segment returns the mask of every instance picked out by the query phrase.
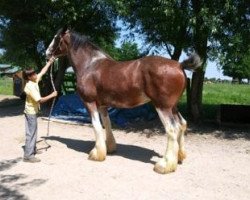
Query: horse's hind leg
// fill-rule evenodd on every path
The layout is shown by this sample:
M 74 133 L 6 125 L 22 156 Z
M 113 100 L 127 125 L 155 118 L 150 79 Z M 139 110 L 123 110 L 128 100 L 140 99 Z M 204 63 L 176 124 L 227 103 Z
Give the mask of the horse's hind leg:
M 175 171 L 177 167 L 179 146 L 177 141 L 178 133 L 178 127 L 174 116 L 172 112 L 172 109 L 166 109 L 156 108 L 156 109 L 165 129 L 168 138 L 167 143 L 167 147 L 165 153 L 161 159 L 155 164 L 154 170 L 159 173 L 165 174 L 166 173 L 174 172 Z
M 187 123 L 186 121 L 179 112 L 176 115 L 178 122 L 179 120 L 179 125 L 178 142 L 179 146 L 178 157 L 178 163 L 181 164 L 182 164 L 183 160 L 186 158 L 186 154 L 184 146 L 184 135 L 187 128 Z
M 100 111 L 102 121 L 105 128 L 106 134 L 106 141 L 107 151 L 108 153 L 112 153 L 116 151 L 116 142 L 112 132 L 110 119 L 109 116 L 108 112 L 106 107 L 100 107 L 99 109 L 99 113 Z
M 89 158 L 90 160 L 101 161 L 105 160 L 107 152 L 105 140 L 104 133 L 104 131 L 101 124 L 98 111 L 97 108 L 96 103 L 85 103 L 91 117 L 92 123 L 95 133 L 96 141 L 95 146 L 91 151 L 89 154 Z

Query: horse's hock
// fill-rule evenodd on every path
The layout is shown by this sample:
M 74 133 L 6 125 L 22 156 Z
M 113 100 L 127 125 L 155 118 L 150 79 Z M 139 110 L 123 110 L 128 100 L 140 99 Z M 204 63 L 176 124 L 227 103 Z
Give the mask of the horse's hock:
M 237 105 L 225 104 L 221 104 L 218 110 L 218 113 L 217 120 L 219 124 L 224 123 L 235 123 L 246 124 L 250 124 L 250 105 Z

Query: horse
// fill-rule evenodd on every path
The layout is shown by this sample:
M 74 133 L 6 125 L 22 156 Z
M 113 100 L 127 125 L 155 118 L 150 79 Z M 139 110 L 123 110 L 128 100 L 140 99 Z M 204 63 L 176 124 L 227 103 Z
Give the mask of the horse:
M 95 134 L 95 145 L 90 152 L 88 159 L 96 161 L 102 161 L 106 159 L 107 154 L 115 152 L 117 147 L 115 139 L 111 129 L 111 124 L 107 109 L 108 107 L 123 108 L 130 108 L 144 104 L 151 101 L 157 112 L 167 134 L 167 146 L 162 158 L 154 164 L 154 170 L 158 173 L 164 174 L 176 171 L 178 163 L 182 163 L 186 156 L 184 145 L 184 136 L 187 126 L 187 122 L 178 111 L 177 106 L 178 101 L 186 87 L 186 75 L 184 69 L 194 70 L 201 65 L 200 57 L 195 53 L 181 63 L 177 61 L 158 56 L 147 56 L 139 59 L 127 61 L 117 61 L 112 58 L 93 43 L 87 37 L 67 28 L 63 28 L 58 30 L 52 41 L 46 51 L 46 58 L 54 57 L 67 56 L 76 74 L 77 90 L 90 116 Z

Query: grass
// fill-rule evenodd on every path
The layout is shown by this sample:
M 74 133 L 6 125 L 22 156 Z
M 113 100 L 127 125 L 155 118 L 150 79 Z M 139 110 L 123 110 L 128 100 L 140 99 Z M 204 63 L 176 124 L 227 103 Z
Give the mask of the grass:
M 211 83 L 213 84 L 206 84 L 204 85 L 203 96 L 203 103 L 206 104 L 239 104 L 250 105 L 250 85 L 237 84 L 233 84 L 219 83 L 215 84 Z
M 218 109 L 221 103 L 222 104 L 231 104 L 246 105 L 250 105 L 250 85 L 237 84 L 225 83 L 211 83 L 209 84 L 204 84 L 203 91 L 203 106 L 202 104 L 203 112 L 203 118 L 205 119 L 214 120 L 216 117 Z M 185 117 L 187 117 L 186 95 L 186 93 L 185 92 L 181 99 L 179 107 L 180 111 L 182 112 Z
M 206 84 L 204 85 L 203 96 L 203 118 L 212 120 L 216 119 L 216 117 L 219 107 L 220 104 L 224 104 L 245 105 L 250 105 L 250 85 L 236 84 L 220 83 L 216 83 L 218 84 Z
M 13 95 L 13 80 L 12 78 L 4 77 L 0 77 L 0 94 L 7 95 Z

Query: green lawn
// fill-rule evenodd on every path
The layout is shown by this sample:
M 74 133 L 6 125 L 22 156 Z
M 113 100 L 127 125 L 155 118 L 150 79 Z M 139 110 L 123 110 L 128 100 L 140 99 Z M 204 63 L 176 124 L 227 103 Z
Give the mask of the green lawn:
M 216 117 L 218 109 L 220 104 L 233 104 L 246 105 L 250 105 L 250 85 L 237 84 L 225 83 L 212 83 L 208 84 L 204 84 L 203 91 L 203 118 L 205 119 L 209 119 L 214 120 Z M 186 96 L 185 92 L 183 96 L 181 99 L 179 107 L 180 111 L 184 114 L 185 117 L 187 117 L 186 100 Z
M 9 95 L 13 95 L 13 80 L 12 78 L 4 77 L 0 77 L 0 94 Z
M 246 105 L 250 105 L 250 85 L 236 84 L 227 84 L 219 83 L 215 84 L 211 83 L 213 84 L 208 84 L 204 85 L 203 96 L 203 116 L 205 119 L 209 119 L 213 120 L 217 118 L 216 117 L 218 110 L 220 104 L 231 104 Z
M 206 104 L 239 104 L 250 105 L 250 85 L 236 84 L 227 84 L 219 83 L 215 84 L 211 83 L 213 84 L 206 84 L 204 85 L 203 96 L 203 103 Z

